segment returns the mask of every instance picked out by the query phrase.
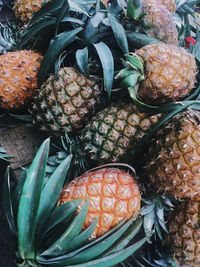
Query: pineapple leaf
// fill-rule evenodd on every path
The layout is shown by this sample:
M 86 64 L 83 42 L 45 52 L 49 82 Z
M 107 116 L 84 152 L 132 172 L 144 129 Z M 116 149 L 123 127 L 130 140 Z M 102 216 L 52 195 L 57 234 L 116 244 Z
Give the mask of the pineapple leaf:
M 104 87 L 105 87 L 109 97 L 110 97 L 112 88 L 114 73 L 114 62 L 112 54 L 109 48 L 105 43 L 101 42 L 100 43 L 94 44 L 94 46 L 96 49 L 102 65 L 104 77 Z
M 81 252 L 75 254 L 75 252 L 72 252 L 76 255 L 70 257 L 70 254 L 63 255 L 63 263 L 68 265 L 73 264 L 77 264 L 82 262 L 85 261 L 87 262 L 96 257 L 97 257 L 112 246 L 123 234 L 129 227 L 133 222 L 134 218 L 132 218 L 126 223 L 118 230 L 110 236 L 106 238 L 105 238 L 103 242 L 98 242 L 98 243 L 94 245 L 94 244 L 87 249 L 85 249 Z M 52 260 L 52 264 L 54 261 L 54 264 L 57 262 Z
M 59 256 L 67 252 L 69 247 L 70 242 L 73 242 L 73 238 L 74 240 L 80 232 L 81 230 L 87 214 L 88 209 L 88 205 L 89 201 L 87 200 L 82 207 L 80 212 L 76 217 L 67 230 L 61 235 L 59 239 L 40 255 L 43 256 Z
M 76 200 L 74 200 L 70 202 L 68 202 L 60 206 L 57 206 L 52 212 L 49 216 L 43 227 L 42 239 L 43 238 L 48 238 L 48 233 L 50 233 L 53 228 L 54 228 L 75 212 L 77 208 L 80 204 L 82 200 L 80 199 Z
M 67 248 L 69 252 L 71 249 L 71 251 L 82 246 L 83 245 L 84 245 L 92 235 L 98 222 L 98 217 L 94 222 L 90 224 L 90 226 L 83 231 L 75 238 L 69 243 Z
M 66 46 L 73 42 L 76 38 L 76 34 L 83 30 L 83 28 L 79 27 L 71 31 L 66 31 L 58 35 L 53 39 L 52 40 L 46 53 L 41 64 L 38 74 L 38 84 L 40 87 L 47 77 L 48 73 L 52 70 L 55 62 L 60 53 L 66 48 Z
M 138 249 L 146 242 L 147 238 L 144 238 L 134 244 L 116 253 L 109 255 L 105 257 L 100 257 L 100 258 L 87 262 L 70 265 L 66 265 L 69 267 L 83 267 L 87 266 L 104 267 L 109 267 L 121 262 L 132 254 Z M 49 264 L 51 267 L 51 265 L 56 267 L 57 266 L 64 266 L 65 262 L 63 259 L 61 262 Z
M 19 254 L 22 259 L 28 258 L 29 259 L 35 259 L 35 233 L 37 222 L 37 216 L 36 216 L 39 205 L 42 189 L 46 171 L 46 168 L 49 150 L 49 146 L 50 140 L 46 139 L 42 144 L 39 149 L 32 163 L 27 172 L 27 176 L 23 186 L 22 192 L 19 204 L 17 221 L 18 225 L 18 244 Z
M 148 36 L 145 34 L 135 33 L 137 32 L 131 31 L 126 31 L 126 33 L 128 40 L 129 45 L 129 49 L 131 52 L 136 48 L 140 48 L 146 45 L 156 43 L 160 43 L 161 41 L 155 38 Z
M 55 31 L 55 35 L 57 35 L 58 31 L 59 25 L 62 20 L 68 12 L 69 10 L 69 5 L 68 0 L 58 0 L 62 3 L 60 3 L 61 6 L 59 10 L 59 14 L 56 18 L 56 22 L 55 25 L 56 29 Z
M 15 217 L 16 219 L 17 217 L 17 215 L 19 203 L 22 191 L 23 186 L 26 178 L 27 176 L 27 169 L 25 168 L 22 173 L 18 180 L 17 185 L 14 192 L 13 203 L 13 209 Z
M 6 150 L 4 148 L 0 146 L 0 159 L 5 160 L 3 161 L 7 161 L 6 157 L 7 158 L 11 158 L 12 157 L 6 154 Z
M 7 168 L 4 181 L 3 194 L 3 199 L 2 203 L 3 205 L 3 210 L 5 214 L 11 231 L 15 236 L 17 235 L 15 222 L 13 210 L 12 199 L 11 194 L 10 177 L 10 169 L 8 166 Z
M 30 21 L 28 26 L 32 25 L 33 24 L 37 21 L 44 17 L 44 16 L 48 16 L 51 17 L 52 15 L 56 17 L 59 16 L 60 11 L 62 7 L 64 1 L 66 2 L 66 0 L 62 0 L 63 1 L 57 0 L 51 0 L 44 4 L 38 11 L 34 13 L 32 19 Z
M 103 254 L 103 256 L 107 256 L 111 254 L 115 253 L 125 248 L 134 237 L 139 231 L 142 225 L 142 219 L 140 218 L 138 218 L 130 227 L 122 238 L 118 241 L 107 251 Z
M 70 155 L 59 165 L 48 180 L 45 186 L 42 191 L 40 198 L 40 202 L 38 210 L 37 217 L 38 217 L 37 222 L 39 229 L 40 229 L 51 212 L 55 205 L 57 201 L 60 192 L 62 188 L 69 168 L 72 157 L 71 155 Z
M 122 49 L 123 53 L 128 53 L 128 43 L 126 34 L 124 29 L 121 23 L 118 22 L 116 18 L 112 13 L 108 13 L 108 17 L 110 21 L 111 25 L 111 27 L 115 36 L 117 42 L 119 47 Z
M 76 62 L 80 70 L 84 75 L 88 77 L 89 76 L 88 65 L 88 48 L 86 47 L 82 49 L 78 49 L 76 52 Z
M 41 263 L 49 263 L 56 262 L 58 261 L 67 259 L 89 248 L 102 241 L 113 234 L 114 233 L 124 224 L 125 220 L 125 219 L 123 220 L 113 228 L 109 231 L 97 239 L 95 239 L 91 242 L 90 242 L 74 251 L 62 256 L 57 257 L 49 259 L 46 259 L 44 258 L 40 255 L 37 256 L 38 261 Z
M 55 24 L 56 20 L 56 18 L 54 17 L 43 17 L 45 18 L 41 18 L 38 22 L 37 20 L 33 25 L 28 26 L 27 30 L 25 30 L 23 34 L 21 36 L 20 46 L 22 47 L 26 44 L 35 36 L 41 35 L 46 29 L 46 28 Z

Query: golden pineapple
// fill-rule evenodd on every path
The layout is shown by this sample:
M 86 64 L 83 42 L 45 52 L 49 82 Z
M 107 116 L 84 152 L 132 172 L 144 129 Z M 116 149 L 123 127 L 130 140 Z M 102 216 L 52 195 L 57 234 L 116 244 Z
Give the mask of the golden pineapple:
M 150 147 L 146 156 L 148 163 L 146 167 L 147 173 L 152 183 L 156 186 L 159 191 L 164 191 L 171 194 L 176 198 L 188 198 L 198 200 L 200 200 L 200 124 L 199 120 L 200 116 L 199 112 L 187 111 L 173 117 L 169 122 L 160 129 L 150 143 Z
M 141 198 L 139 189 L 132 176 L 126 172 L 116 168 L 103 168 L 91 172 L 87 172 L 81 176 L 75 179 L 62 189 L 58 201 L 58 205 L 77 199 L 83 199 L 78 209 L 78 213 L 88 197 L 89 200 L 89 206 L 87 216 L 82 229 L 88 228 L 87 227 L 98 218 L 98 222 L 96 227 L 92 236 L 93 238 L 101 236 L 112 228 L 125 218 L 128 219 L 139 214 Z
M 50 76 L 44 84 L 40 88 L 37 96 L 35 97 L 33 106 L 30 110 L 33 116 L 33 123 L 37 124 L 40 130 L 48 131 L 52 133 L 56 133 L 60 134 L 65 131 L 70 133 L 77 129 L 81 128 L 85 122 L 89 119 L 91 114 L 94 110 L 95 104 L 98 103 L 100 90 L 95 80 L 86 78 L 76 70 L 70 67 L 63 67 L 58 72 L 58 77 L 52 74 Z
M 39 0 L 32 0 L 34 1 L 28 0 L 15 0 L 14 5 L 14 10 L 16 18 L 20 19 L 20 20 L 25 24 L 29 22 L 31 18 L 33 13 L 37 11 L 42 7 L 42 3 L 47 1 Z
M 144 79 L 140 85 L 138 91 L 138 96 L 145 102 L 149 104 L 154 104 L 170 102 L 180 100 L 188 95 L 195 86 L 195 82 L 197 70 L 197 68 L 194 56 L 183 48 L 178 47 L 174 45 L 169 45 L 161 43 L 157 44 L 152 44 L 145 46 L 140 49 L 136 51 L 136 54 L 141 57 L 144 65 L 145 75 Z
M 122 160 L 128 150 L 134 147 L 134 146 L 151 127 L 158 122 L 160 115 L 149 115 L 149 114 L 140 112 L 138 108 L 132 103 L 116 103 L 102 110 L 95 116 L 92 119 L 87 125 L 82 132 L 80 137 L 84 148 L 85 153 L 90 155 L 88 156 L 95 161 L 104 162 L 118 162 Z
M 199 226 L 200 210 L 200 202 L 188 200 L 188 201 L 182 203 L 177 207 L 176 211 L 171 219 L 169 223 L 169 231 L 168 242 L 169 246 L 172 250 L 172 256 L 175 260 L 177 265 L 181 267 L 200 267 L 200 230 Z
M 8 52 L 0 56 L 0 107 L 7 110 L 16 110 L 24 107 L 27 102 L 32 98 L 36 88 L 37 84 L 37 74 L 40 64 L 42 60 L 42 56 L 34 51 L 28 50 L 20 50 L 22 51 Z
M 143 5 L 143 12 L 147 14 L 143 17 L 143 21 L 146 28 L 146 34 L 150 36 L 158 39 L 165 43 L 171 44 L 178 45 L 178 34 L 174 20 L 172 15 L 166 6 L 160 3 L 161 2 L 157 3 L 157 1 L 150 1 L 144 0 L 142 1 Z

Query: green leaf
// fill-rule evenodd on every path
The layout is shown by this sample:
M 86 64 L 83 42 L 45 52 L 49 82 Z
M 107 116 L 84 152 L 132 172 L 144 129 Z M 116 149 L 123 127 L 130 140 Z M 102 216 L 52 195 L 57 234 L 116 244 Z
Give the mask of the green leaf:
M 3 210 L 6 216 L 11 232 L 15 235 L 17 235 L 15 222 L 13 210 L 12 199 L 11 195 L 10 178 L 10 169 L 8 166 L 7 168 L 4 180 L 3 195 L 3 200 L 2 202 L 3 206 Z
M 100 43 L 94 44 L 94 46 L 96 49 L 100 60 L 102 65 L 104 78 L 104 87 L 105 87 L 109 97 L 110 97 L 112 88 L 114 73 L 114 62 L 112 54 L 109 48 L 105 43 L 101 42 Z
M 22 192 L 19 204 L 17 221 L 18 223 L 18 248 L 19 254 L 22 259 L 35 259 L 35 233 L 37 222 L 37 213 L 38 209 L 44 180 L 46 171 L 46 168 L 49 150 L 49 146 L 50 140 L 46 139 L 42 144 L 39 149 L 32 163 L 27 172 L 27 176 L 23 186 Z
M 89 201 L 87 200 L 82 207 L 80 212 L 65 232 L 60 237 L 52 246 L 42 253 L 41 256 L 58 256 L 62 255 L 68 251 L 68 243 L 69 245 L 71 241 L 72 243 L 74 238 L 75 239 L 80 232 L 82 228 L 84 222 L 86 218 L 88 209 L 88 205 Z
M 63 1 L 59 0 L 51 0 L 44 4 L 38 11 L 34 13 L 32 18 L 29 23 L 28 26 L 31 25 L 37 21 L 45 16 L 54 15 L 55 17 L 56 18 L 59 13 L 61 8 L 63 4 Z
M 141 209 L 140 213 L 141 215 L 145 215 L 152 211 L 155 207 L 155 205 L 153 204 L 149 205 L 147 205 Z
M 120 48 L 122 49 L 123 53 L 128 53 L 128 43 L 126 34 L 124 29 L 121 23 L 120 24 L 112 13 L 108 13 L 108 17 L 110 21 L 112 29 L 114 34 L 119 47 Z
M 22 173 L 18 180 L 16 188 L 14 193 L 13 202 L 13 209 L 15 217 L 16 219 L 17 217 L 17 215 L 19 203 L 22 191 L 23 186 L 26 178 L 27 176 L 27 169 L 25 168 Z
M 133 53 L 134 54 L 127 54 L 125 55 L 127 67 L 128 66 L 132 68 L 141 72 L 141 74 L 144 74 L 144 65 L 141 58 L 137 55 Z
M 62 20 L 68 12 L 69 10 L 69 5 L 68 0 L 59 0 L 61 5 L 60 10 L 58 11 L 60 11 L 56 18 L 55 29 L 56 27 L 55 34 L 56 35 L 57 35 L 59 27 L 60 24 Z
M 104 239 L 104 241 L 100 242 L 96 243 L 98 244 L 93 245 L 87 249 L 85 249 L 81 252 L 72 257 L 69 258 L 64 260 L 64 263 L 68 265 L 73 264 L 81 263 L 83 262 L 87 262 L 98 256 L 111 247 L 123 234 L 129 227 L 132 223 L 134 219 L 133 217 L 118 230 L 110 236 Z
M 47 77 L 49 72 L 52 70 L 55 62 L 60 53 L 66 48 L 66 46 L 73 42 L 76 38 L 76 34 L 83 30 L 84 29 L 80 27 L 71 31 L 67 31 L 62 33 L 58 35 L 53 39 L 52 40 L 48 49 L 47 52 L 46 52 L 42 62 L 38 73 L 38 84 L 40 87 Z
M 140 48 L 146 45 L 156 43 L 161 43 L 161 41 L 157 39 L 146 35 L 147 34 L 142 34 L 131 31 L 126 31 L 126 34 L 128 39 L 129 47 L 129 51 L 133 52 L 135 49 L 136 48 Z
M 76 62 L 80 70 L 84 75 L 88 77 L 89 76 L 88 65 L 88 48 L 86 47 L 82 49 L 78 49 L 76 52 Z
M 123 220 L 113 228 L 109 231 L 100 237 L 96 239 L 93 240 L 85 245 L 82 246 L 76 250 L 73 250 L 75 251 L 69 253 L 62 256 L 57 257 L 48 259 L 47 258 L 43 258 L 41 255 L 37 255 L 37 260 L 42 264 L 51 264 L 55 262 L 59 262 L 74 256 L 83 251 L 92 247 L 100 242 L 102 242 L 107 238 L 108 238 L 119 229 L 120 229 L 123 224 L 124 224 L 125 220 L 125 219 Z
M 124 249 L 134 237 L 139 231 L 142 225 L 142 220 L 143 219 L 139 218 L 135 221 L 134 221 L 127 231 L 123 237 L 116 242 L 112 248 L 107 251 L 102 255 L 105 256 L 110 255 Z
M 69 243 L 67 248 L 69 252 L 70 251 L 74 251 L 73 250 L 78 248 L 85 244 L 86 243 L 93 233 L 98 222 L 98 219 L 96 219 L 92 224 L 83 231 L 75 238 Z
M 47 27 L 54 25 L 56 21 L 56 18 L 52 17 L 45 17 L 36 22 L 25 30 L 21 37 L 20 44 L 21 48 L 22 47 L 30 41 L 33 37 L 41 35 L 45 31 Z
M 40 230 L 40 228 L 48 217 L 52 210 L 55 206 L 58 199 L 58 197 L 63 186 L 71 162 L 72 156 L 70 155 L 59 165 L 48 180 L 45 186 L 42 191 L 40 199 L 39 210 L 38 208 L 37 218 L 38 216 L 37 223 Z
M 46 239 L 47 233 L 48 233 L 54 228 L 61 223 L 68 217 L 69 217 L 75 212 L 77 208 L 80 204 L 82 200 L 81 199 L 77 199 L 72 201 L 56 207 L 49 216 L 48 219 L 49 220 L 45 222 L 43 229 L 42 237 L 45 237 Z
M 125 249 L 118 252 L 105 257 L 101 257 L 98 259 L 93 260 L 89 261 L 85 260 L 84 263 L 75 264 L 71 265 L 66 265 L 69 267 L 87 267 L 91 266 L 100 267 L 109 267 L 121 262 L 127 258 L 137 250 L 146 242 L 147 238 L 143 238 L 143 239 L 139 241 Z M 64 266 L 65 262 L 63 261 L 59 262 L 61 263 L 53 263 L 52 266 Z

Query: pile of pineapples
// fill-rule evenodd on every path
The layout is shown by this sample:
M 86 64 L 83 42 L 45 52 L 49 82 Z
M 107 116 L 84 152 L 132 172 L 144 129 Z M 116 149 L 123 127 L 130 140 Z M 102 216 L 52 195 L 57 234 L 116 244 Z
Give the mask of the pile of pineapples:
M 3 197 L 4 208 L 10 227 L 18 242 L 17 261 L 18 266 L 112 266 L 120 263 L 124 266 L 167 266 L 196 267 L 200 266 L 200 124 L 199 77 L 200 55 L 199 49 L 200 35 L 193 6 L 200 1 L 148 0 L 112 1 L 80 0 L 58 0 L 44 1 L 16 0 L 13 7 L 17 20 L 16 26 L 9 24 L 1 25 L 0 54 L 0 104 L 2 116 L 7 116 L 11 113 L 15 113 L 17 118 L 23 118 L 25 113 L 31 116 L 33 126 L 51 136 L 59 151 L 56 155 L 49 157 L 49 139 L 44 141 L 30 167 L 24 170 L 14 190 L 10 186 L 10 172 L 8 167 L 5 177 Z M 0 146 L 0 157 L 5 158 L 5 151 Z M 161 247 L 168 248 L 167 259 L 162 251 Z M 140 256 L 132 254 L 141 247 Z

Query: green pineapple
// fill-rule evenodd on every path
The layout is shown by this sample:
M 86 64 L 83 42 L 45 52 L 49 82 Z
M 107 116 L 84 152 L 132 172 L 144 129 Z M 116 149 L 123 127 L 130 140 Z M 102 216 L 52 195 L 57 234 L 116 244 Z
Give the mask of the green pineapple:
M 122 160 L 128 150 L 132 148 L 152 126 L 158 122 L 160 115 L 149 115 L 149 114 L 140 112 L 138 108 L 132 103 L 117 103 L 113 104 L 99 112 L 87 125 L 82 132 L 80 137 L 84 146 L 83 151 L 86 151 L 90 158 L 96 161 L 105 162 L 116 162 Z
M 94 79 L 88 79 L 73 68 L 69 67 L 64 67 L 59 70 L 57 77 L 52 74 L 42 86 L 39 90 L 38 94 L 35 98 L 34 103 L 30 111 L 33 116 L 33 123 L 38 125 L 40 130 L 48 131 L 55 134 L 60 134 L 63 132 L 71 133 L 77 129 L 83 127 L 84 123 L 89 120 L 90 116 L 94 112 L 95 104 L 98 102 L 99 98 L 100 89 L 97 83 Z

